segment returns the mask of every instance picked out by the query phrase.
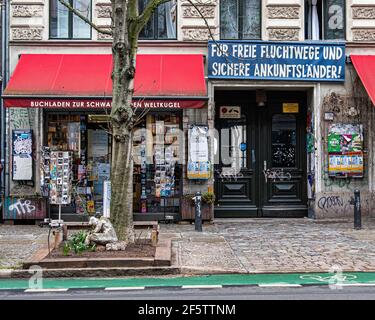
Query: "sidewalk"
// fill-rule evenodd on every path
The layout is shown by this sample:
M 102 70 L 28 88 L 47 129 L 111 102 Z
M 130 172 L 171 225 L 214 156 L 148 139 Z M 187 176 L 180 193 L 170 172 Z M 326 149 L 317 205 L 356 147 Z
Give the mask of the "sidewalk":
M 343 222 L 331 221 L 317 221 L 305 219 L 216 219 L 214 224 L 204 225 L 201 233 L 194 231 L 194 225 L 160 224 L 160 236 L 173 238 L 173 267 L 179 268 L 183 274 L 242 273 L 275 273 L 334 272 L 336 266 L 347 272 L 362 271 L 375 271 L 375 219 L 367 219 L 363 221 L 363 230 L 354 230 L 352 221 Z M 0 225 L 0 269 L 16 268 L 35 253 L 38 249 L 46 245 L 48 229 L 35 226 L 12 226 Z
M 0 225 L 0 270 L 2 269 L 17 268 L 26 260 L 47 243 L 48 232 L 48 228 L 42 228 L 38 226 L 30 225 L 18 225 L 14 226 L 8 225 Z
M 281 273 L 306 272 L 332 272 L 337 268 L 343 271 L 375 271 L 375 219 L 369 219 L 363 220 L 363 230 L 353 230 L 353 221 L 318 221 L 305 218 L 305 219 L 216 219 L 214 225 L 204 225 L 202 233 L 194 231 L 194 225 L 161 225 L 161 233 L 170 236 L 175 240 L 173 245 L 176 253 L 174 263 L 181 268 L 183 273 Z

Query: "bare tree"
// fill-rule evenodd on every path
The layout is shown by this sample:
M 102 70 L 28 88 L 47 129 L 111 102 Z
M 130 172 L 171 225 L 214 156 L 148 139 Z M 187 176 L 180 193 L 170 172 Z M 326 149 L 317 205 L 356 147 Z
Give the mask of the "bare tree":
M 111 16 L 112 24 L 109 29 L 99 28 L 80 12 L 64 0 L 58 1 L 100 33 L 111 35 L 113 39 L 112 44 L 113 65 L 112 74 L 113 91 L 112 96 L 112 107 L 110 115 L 110 121 L 112 129 L 112 152 L 111 175 L 111 219 L 119 239 L 130 242 L 134 242 L 133 217 L 133 170 L 132 147 L 132 131 L 136 120 L 132 102 L 134 91 L 134 81 L 139 34 L 151 18 L 158 6 L 171 0 L 150 0 L 142 12 L 139 13 L 138 0 L 111 0 L 112 9 Z M 189 1 L 204 19 L 204 17 L 194 3 Z M 206 21 L 209 32 L 212 38 L 211 31 Z

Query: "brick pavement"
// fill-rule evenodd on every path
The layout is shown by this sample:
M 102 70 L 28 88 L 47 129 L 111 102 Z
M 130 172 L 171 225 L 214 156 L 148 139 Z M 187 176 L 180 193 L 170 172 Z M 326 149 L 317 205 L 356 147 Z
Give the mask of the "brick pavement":
M 19 267 L 23 261 L 31 257 L 36 251 L 47 243 L 48 229 L 32 225 L 17 225 L 13 226 L 9 225 L 0 225 L 0 269 L 15 268 Z
M 173 265 L 181 267 L 185 273 L 256 273 L 279 272 L 330 272 L 335 265 L 340 266 L 343 271 L 375 271 L 375 219 L 368 219 L 363 221 L 363 230 L 354 230 L 352 221 L 316 221 L 308 219 L 216 219 L 214 224 L 204 225 L 202 234 L 194 231 L 194 225 L 161 224 L 161 233 L 174 239 L 173 244 Z M 14 226 L 0 225 L 0 269 L 15 267 L 28 258 L 37 250 L 46 243 L 48 229 L 35 226 Z
M 161 225 L 161 232 L 168 234 L 175 239 L 174 245 L 177 257 L 174 264 L 181 266 L 186 272 L 228 272 L 251 273 L 296 272 L 331 272 L 338 268 L 344 271 L 375 271 L 375 219 L 368 219 L 363 222 L 363 230 L 353 230 L 353 221 L 318 221 L 307 219 L 216 219 L 214 225 L 205 225 L 202 233 L 194 232 L 194 225 Z

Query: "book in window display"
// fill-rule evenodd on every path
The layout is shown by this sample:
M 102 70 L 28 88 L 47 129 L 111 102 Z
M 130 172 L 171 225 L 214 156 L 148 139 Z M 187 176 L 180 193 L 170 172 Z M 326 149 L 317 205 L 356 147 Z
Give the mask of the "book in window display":
M 50 168 L 51 164 L 50 162 L 51 158 L 50 153 L 50 148 L 43 145 L 42 150 L 41 160 L 40 173 L 40 184 L 41 194 L 44 198 L 49 196 L 50 177 Z
M 147 210 L 147 196 L 146 189 L 147 181 L 146 177 L 147 171 L 146 150 L 146 141 L 145 130 L 142 130 L 141 139 L 141 144 L 139 149 L 140 153 L 141 169 L 140 174 L 141 172 L 141 212 L 146 214 Z
M 134 169 L 134 209 L 144 213 L 157 213 L 165 211 L 167 206 L 171 206 L 167 209 L 177 210 L 173 207 L 174 201 L 166 201 L 167 198 L 178 197 L 179 187 L 176 188 L 176 175 L 176 164 L 178 160 L 179 116 L 148 114 L 141 124 L 141 129 L 136 130 L 135 139 L 133 139 L 135 155 L 134 160 L 135 164 Z M 147 128 L 149 130 L 142 130 Z

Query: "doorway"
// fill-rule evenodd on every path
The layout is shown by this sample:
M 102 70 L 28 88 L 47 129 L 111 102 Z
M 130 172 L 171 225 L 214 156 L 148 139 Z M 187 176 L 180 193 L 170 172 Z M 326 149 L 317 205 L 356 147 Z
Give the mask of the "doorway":
M 215 192 L 216 196 L 215 217 L 303 217 L 307 215 L 306 144 L 306 92 L 270 91 L 265 94 L 266 102 L 264 106 L 257 106 L 255 91 L 216 91 L 215 95 L 216 115 L 216 127 L 218 134 L 215 145 Z

